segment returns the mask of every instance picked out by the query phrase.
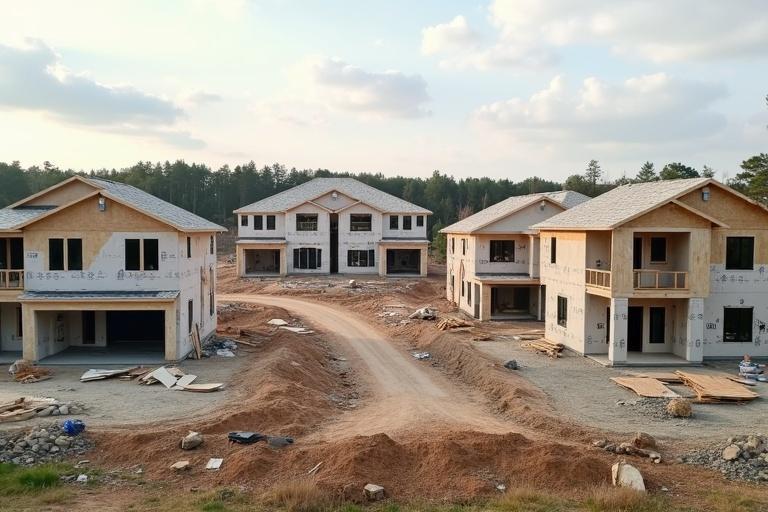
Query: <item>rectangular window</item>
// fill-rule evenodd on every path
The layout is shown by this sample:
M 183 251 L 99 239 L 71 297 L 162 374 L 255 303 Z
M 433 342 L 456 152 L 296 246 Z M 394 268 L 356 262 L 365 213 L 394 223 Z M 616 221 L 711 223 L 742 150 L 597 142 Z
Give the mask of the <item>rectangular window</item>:
M 356 232 L 357 231 L 372 231 L 372 214 L 350 214 L 350 231 Z
M 263 230 L 263 216 L 259 215 L 255 215 L 254 218 L 254 230 Z
M 64 239 L 49 239 L 49 271 L 60 271 L 64 270 Z
M 451 254 L 455 254 L 455 237 L 451 237 L 451 248 L 450 250 Z
M 567 315 L 568 303 L 567 298 L 559 296 L 557 298 L 557 324 L 563 327 L 567 327 Z
M 10 269 L 24 269 L 23 238 L 10 238 Z
M 665 307 L 649 307 L 650 323 L 650 336 L 649 343 L 665 343 Z
M 490 240 L 490 262 L 515 262 L 515 243 L 511 240 Z
M 318 214 L 296 214 L 296 231 L 317 231 L 318 227 Z
M 209 268 L 209 316 L 215 316 L 215 306 L 216 308 L 215 299 L 215 273 L 213 267 Z
M 186 239 L 186 254 L 188 259 L 191 258 L 191 251 L 192 253 L 191 246 L 191 237 L 187 236 Z
M 267 230 L 275 230 L 275 216 L 273 215 L 267 215 L 266 218 L 266 222 Z
M 371 250 L 348 250 L 348 261 L 347 263 L 349 267 L 371 267 L 375 266 L 375 252 L 372 248 Z
M 67 270 L 73 271 L 74 270 L 83 270 L 82 247 L 82 239 L 67 239 Z
M 209 247 L 209 252 L 212 256 L 214 254 L 215 248 L 214 249 L 215 244 L 214 240 L 214 235 L 212 235 L 210 236 Z
M 416 223 L 417 227 L 423 227 L 424 225 L 424 216 L 420 215 L 416 217 Z
M 125 239 L 125 270 L 134 271 L 141 270 L 140 239 Z
M 193 300 L 191 299 L 189 300 L 188 301 L 188 331 L 191 335 L 193 328 L 193 319 L 194 309 Z
M 294 250 L 293 257 L 294 269 L 318 269 L 322 267 L 321 256 L 321 249 L 311 248 L 298 248 Z
M 467 242 L 466 239 L 462 239 L 462 255 L 466 255 Z
M 148 271 L 155 271 L 159 270 L 159 246 L 158 239 L 144 239 L 143 242 L 144 249 L 143 260 L 144 265 L 143 270 Z M 189 252 L 190 247 L 188 244 L 188 250 Z M 189 236 L 188 238 L 188 243 L 189 245 Z
M 16 337 L 21 338 L 23 337 L 23 321 L 22 308 L 17 306 L 16 311 Z
M 667 239 L 664 237 L 651 237 L 651 263 L 665 263 L 667 259 L 666 253 L 667 251 Z
M 724 308 L 723 337 L 724 342 L 731 342 L 746 343 L 752 341 L 753 308 L 728 308 Z
M 467 282 L 467 302 L 470 307 L 472 304 L 472 289 L 471 282 Z
M 403 216 L 403 230 L 411 230 L 412 228 L 412 217 L 410 216 Z
M 754 266 L 754 237 L 726 237 L 726 270 L 753 270 Z
M 461 284 L 461 296 L 464 297 L 465 295 L 465 283 L 462 279 Z
M 551 264 L 556 264 L 557 250 L 557 238 L 553 237 L 552 239 L 551 237 L 550 254 L 550 260 Z
M 395 230 L 399 229 L 399 216 L 395 215 L 390 215 L 389 218 L 389 225 L 390 229 Z
M 240 218 L 240 225 L 243 226 L 248 226 L 248 216 L 246 215 L 241 215 Z

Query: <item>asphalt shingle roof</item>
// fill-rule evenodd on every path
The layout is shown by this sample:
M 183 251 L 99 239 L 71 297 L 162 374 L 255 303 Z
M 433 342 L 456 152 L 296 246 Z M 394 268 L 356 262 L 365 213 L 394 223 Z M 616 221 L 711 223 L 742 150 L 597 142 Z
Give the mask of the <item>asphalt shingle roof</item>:
M 199 216 L 130 185 L 103 179 L 90 177 L 86 180 L 101 188 L 108 194 L 140 211 L 160 219 L 182 231 L 226 231 L 226 229 Z
M 566 208 L 572 208 L 591 199 L 587 196 L 574 191 L 558 191 L 560 192 L 538 193 L 520 196 L 512 196 L 453 224 L 440 231 L 447 233 L 471 233 L 489 224 L 502 219 L 520 210 L 545 198 L 549 199 Z
M 655 207 L 666 203 L 700 186 L 712 181 L 709 177 L 687 179 L 669 180 L 623 185 L 601 195 L 587 202 L 565 211 L 533 226 L 537 229 L 555 229 L 559 228 L 568 229 L 607 229 L 615 227 Z
M 0 230 L 9 230 L 13 229 L 17 226 L 35 218 L 49 211 L 51 208 L 4 208 L 0 210 Z
M 335 190 L 384 212 L 391 213 L 432 214 L 431 211 L 365 184 L 352 178 L 316 178 L 300 185 L 235 210 L 236 213 L 258 213 L 283 212 Z

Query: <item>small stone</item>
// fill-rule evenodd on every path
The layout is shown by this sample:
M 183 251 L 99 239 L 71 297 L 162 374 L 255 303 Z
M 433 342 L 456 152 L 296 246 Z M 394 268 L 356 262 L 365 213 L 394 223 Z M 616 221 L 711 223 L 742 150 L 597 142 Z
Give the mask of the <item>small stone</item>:
M 504 365 L 504 367 L 510 370 L 518 370 L 519 368 L 518 364 L 516 360 L 508 360 Z
M 88 475 L 84 474 L 79 474 L 76 480 L 79 483 L 87 483 L 89 478 L 88 479 Z
M 49 451 L 51 452 L 49 453 L 55 454 L 59 452 L 60 450 L 61 449 L 57 446 L 52 446 Z
M 36 415 L 38 417 L 47 417 L 51 415 L 52 411 L 51 407 L 47 407 L 37 412 Z
M 657 444 L 655 438 L 649 434 L 642 432 L 637 432 L 632 442 L 634 446 L 638 448 L 649 449 L 656 448 Z
M 370 501 L 378 501 L 384 499 L 385 495 L 385 489 L 381 486 L 374 484 L 367 484 L 364 488 L 364 496 Z
M 723 450 L 722 458 L 727 461 L 732 461 L 737 459 L 741 455 L 741 450 L 739 446 L 735 444 L 731 444 Z
M 604 448 L 608 443 L 609 442 L 605 439 L 599 439 L 601 440 L 596 440 L 592 442 L 593 446 L 600 448 Z
M 190 467 L 190 462 L 188 460 L 184 460 L 174 463 L 169 467 L 175 471 L 179 471 L 188 470 Z
M 61 447 L 65 447 L 65 448 L 70 446 L 71 442 L 69 438 L 62 436 L 60 436 L 55 439 L 54 444 L 57 446 Z
M 24 462 L 27 464 L 34 464 L 35 460 L 34 458 L 30 457 L 29 457 L 24 460 Z
M 195 448 L 199 446 L 203 443 L 203 435 L 197 432 L 191 431 L 181 440 L 180 447 L 185 450 L 190 450 Z
M 682 398 L 676 398 L 669 401 L 666 407 L 667 413 L 674 417 L 689 418 L 692 414 L 692 409 L 690 401 L 686 399 Z M 733 441 L 729 441 L 730 444 Z
M 60 415 L 68 415 L 69 413 L 69 408 L 67 405 L 63 405 L 59 407 L 59 411 Z
M 60 409 L 56 408 L 51 412 L 51 416 L 59 416 L 60 414 L 59 410 Z

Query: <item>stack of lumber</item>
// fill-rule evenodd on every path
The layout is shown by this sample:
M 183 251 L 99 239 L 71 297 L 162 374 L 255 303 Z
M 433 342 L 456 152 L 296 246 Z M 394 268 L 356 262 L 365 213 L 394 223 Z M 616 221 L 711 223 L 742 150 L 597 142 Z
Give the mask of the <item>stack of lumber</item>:
M 465 327 L 471 327 L 475 324 L 458 318 L 452 317 L 443 317 L 438 321 L 436 325 L 439 330 L 443 331 Z
M 697 394 L 697 401 L 705 403 L 734 402 L 753 400 L 760 395 L 735 382 L 726 376 L 722 375 L 718 375 L 694 373 L 682 371 L 677 371 L 676 373 L 686 385 L 692 388 Z
M 615 377 L 610 379 L 617 384 L 631 390 L 641 397 L 660 398 L 678 398 L 680 395 L 670 389 L 662 382 L 654 378 L 635 376 L 629 376 L 627 377 Z
M 35 366 L 29 366 L 18 370 L 14 375 L 14 379 L 18 382 L 25 384 L 33 383 L 43 381 L 51 378 L 52 371 L 48 369 Z
M 553 358 L 559 358 L 564 348 L 564 344 L 550 342 L 544 339 L 536 339 L 538 340 L 531 341 L 522 345 L 524 347 L 529 348 L 539 353 L 545 354 Z

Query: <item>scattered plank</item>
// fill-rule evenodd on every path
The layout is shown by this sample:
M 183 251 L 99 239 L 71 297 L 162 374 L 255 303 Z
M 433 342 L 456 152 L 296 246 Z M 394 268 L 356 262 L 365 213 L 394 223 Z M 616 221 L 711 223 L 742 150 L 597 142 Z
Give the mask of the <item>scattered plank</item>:
M 176 385 L 172 388 L 178 390 L 183 390 L 185 386 L 190 385 L 198 377 L 195 375 L 189 375 L 189 374 L 181 377 L 177 380 Z
M 614 377 L 610 379 L 621 386 L 631 390 L 641 397 L 660 398 L 678 398 L 680 395 L 668 388 L 661 382 L 655 379 L 646 377 Z
M 753 400 L 760 395 L 731 380 L 727 376 L 694 373 L 681 371 L 675 373 L 680 376 L 684 383 L 695 391 L 697 395 L 697 401 L 707 403 L 734 402 Z
M 262 345 L 259 344 L 243 340 L 233 339 L 232 341 L 236 342 L 235 343 L 244 345 L 252 347 L 258 348 Z
M 149 374 L 145 376 L 145 380 L 153 379 L 162 383 L 165 387 L 169 389 L 176 385 L 178 379 L 167 369 L 164 367 L 160 367 L 153 371 Z
M 437 322 L 436 326 L 439 330 L 443 331 L 466 327 L 473 327 L 474 324 L 465 320 L 453 317 L 443 317 Z
M 137 369 L 137 367 L 131 367 L 129 368 L 117 369 L 113 370 L 103 369 L 89 369 L 80 378 L 81 382 L 86 382 L 96 380 L 102 380 L 129 374 Z
M 195 323 L 191 334 L 195 357 L 198 360 L 202 358 L 202 345 L 200 336 L 199 325 Z
M 308 475 L 312 475 L 316 473 L 322 465 L 323 465 L 324 461 L 321 461 L 308 471 Z
M 222 383 L 210 383 L 206 384 L 190 384 L 183 386 L 183 391 L 200 392 L 212 392 L 217 391 L 223 389 L 225 385 Z
M 550 342 L 544 339 L 538 339 L 540 340 L 531 341 L 520 346 L 529 348 L 539 353 L 541 353 L 553 358 L 557 358 L 561 357 L 561 353 L 565 348 L 563 344 Z

